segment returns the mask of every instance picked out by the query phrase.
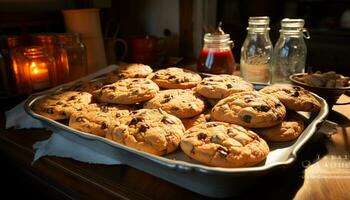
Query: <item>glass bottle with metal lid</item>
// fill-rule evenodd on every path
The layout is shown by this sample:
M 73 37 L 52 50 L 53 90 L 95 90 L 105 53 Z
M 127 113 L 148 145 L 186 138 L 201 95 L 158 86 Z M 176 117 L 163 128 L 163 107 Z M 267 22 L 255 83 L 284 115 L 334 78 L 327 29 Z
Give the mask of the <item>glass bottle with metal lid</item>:
M 59 66 L 60 65 L 62 69 L 66 69 L 69 73 L 69 81 L 72 81 L 82 77 L 86 75 L 87 73 L 87 63 L 86 50 L 85 46 L 81 40 L 81 37 L 79 33 L 61 33 L 63 34 L 58 34 L 56 35 L 57 39 L 58 53 Z
M 197 70 L 201 72 L 215 74 L 231 74 L 235 71 L 236 63 L 233 56 L 232 50 L 231 50 L 233 46 L 233 42 L 230 38 L 230 34 L 225 34 L 221 27 L 221 22 L 215 32 L 209 33 L 204 34 L 204 44 L 201 53 L 200 57 L 197 64 Z
M 253 82 L 268 83 L 269 81 L 269 70 L 273 51 L 273 47 L 269 35 L 269 17 L 265 16 L 261 16 L 257 17 L 249 17 L 247 30 L 248 32 L 244 42 L 241 49 L 240 69 L 242 77 L 247 81 Z
M 307 53 L 307 48 L 305 43 L 304 38 L 309 39 L 310 37 L 308 32 L 304 27 L 304 19 L 294 19 L 284 18 L 281 22 L 280 36 L 278 40 L 275 45 L 274 50 L 271 71 L 271 83 L 289 83 L 289 76 L 295 73 L 303 73 L 305 70 L 305 65 Z

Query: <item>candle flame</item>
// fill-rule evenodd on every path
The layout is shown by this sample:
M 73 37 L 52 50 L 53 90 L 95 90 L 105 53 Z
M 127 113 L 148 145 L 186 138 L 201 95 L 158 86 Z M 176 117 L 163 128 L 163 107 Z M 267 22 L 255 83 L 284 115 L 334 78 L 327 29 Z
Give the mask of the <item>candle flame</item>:
M 38 69 L 36 68 L 34 68 L 33 71 L 34 74 L 38 74 Z
M 39 71 L 35 62 L 32 62 L 30 66 L 30 68 L 33 74 L 38 74 L 39 72 Z

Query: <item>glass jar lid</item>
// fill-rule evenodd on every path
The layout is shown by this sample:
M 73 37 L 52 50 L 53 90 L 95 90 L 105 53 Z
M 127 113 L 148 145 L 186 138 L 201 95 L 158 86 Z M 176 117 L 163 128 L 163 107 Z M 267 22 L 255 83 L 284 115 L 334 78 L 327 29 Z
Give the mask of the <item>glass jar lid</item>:
M 248 21 L 248 25 L 249 25 L 247 28 L 248 32 L 249 30 L 253 31 L 257 31 L 257 32 L 270 30 L 269 26 L 270 20 L 268 16 L 252 16 L 254 17 L 249 17 Z
M 204 42 L 208 44 L 219 45 L 227 45 L 227 44 L 233 47 L 233 42 L 230 38 L 230 35 L 225 33 L 221 28 L 222 23 L 220 21 L 219 24 L 215 30 L 216 31 L 214 31 L 210 33 L 206 33 L 204 36 Z
M 230 35 L 228 34 L 220 34 L 210 33 L 206 33 L 204 36 L 204 41 L 207 42 L 212 42 L 217 43 L 226 42 L 230 41 Z
M 310 37 L 310 35 L 306 28 L 304 28 L 305 23 L 304 19 L 297 19 L 284 18 L 281 22 L 281 27 L 280 32 L 284 34 L 297 35 L 298 35 L 302 34 L 304 38 L 309 39 Z
M 285 30 L 298 30 L 298 31 L 302 30 L 302 27 L 303 29 L 305 23 L 303 19 L 294 19 L 284 18 L 283 20 L 282 18 L 281 24 L 281 28 Z

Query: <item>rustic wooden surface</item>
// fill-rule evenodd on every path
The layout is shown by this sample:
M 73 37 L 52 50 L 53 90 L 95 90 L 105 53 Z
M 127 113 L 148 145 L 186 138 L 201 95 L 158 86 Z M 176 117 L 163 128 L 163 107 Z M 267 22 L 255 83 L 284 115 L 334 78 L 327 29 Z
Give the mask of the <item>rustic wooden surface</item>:
M 32 164 L 34 152 L 32 146 L 36 142 L 50 137 L 50 132 L 40 129 L 19 130 L 11 129 L 4 129 L 4 115 L 2 111 L 0 119 L 0 157 L 2 165 L 5 169 L 1 171 L 2 182 L 7 184 L 1 190 L 13 197 L 36 197 L 48 199 L 107 199 L 111 198 L 124 199 L 211 199 L 192 192 L 143 172 L 125 165 L 116 165 L 112 166 L 89 164 L 68 159 L 53 157 L 45 157 Z M 263 199 L 313 199 L 317 200 L 328 199 L 350 199 L 350 194 L 348 190 L 350 186 L 350 105 L 344 106 L 335 106 L 328 119 L 339 124 L 337 133 L 328 138 L 321 135 L 314 137 L 301 151 L 296 162 L 286 169 L 272 171 L 247 191 L 243 191 L 236 199 L 258 198 Z M 341 101 L 349 101 L 350 97 L 342 96 Z

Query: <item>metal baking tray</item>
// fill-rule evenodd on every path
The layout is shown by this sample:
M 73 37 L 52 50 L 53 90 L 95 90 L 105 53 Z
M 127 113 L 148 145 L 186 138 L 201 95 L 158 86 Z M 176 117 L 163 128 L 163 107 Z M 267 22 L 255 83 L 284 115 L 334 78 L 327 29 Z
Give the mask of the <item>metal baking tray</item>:
M 131 148 L 107 139 L 87 133 L 73 129 L 62 123 L 55 121 L 34 113 L 31 108 L 34 102 L 58 89 L 57 88 L 31 96 L 24 105 L 27 113 L 34 118 L 42 121 L 45 127 L 60 134 L 65 137 L 78 143 L 84 145 L 97 152 L 118 160 L 124 164 L 128 165 L 197 193 L 207 196 L 214 197 L 228 197 L 237 195 L 252 186 L 255 181 L 272 170 L 288 166 L 296 160 L 297 153 L 316 132 L 328 115 L 328 106 L 325 100 L 318 96 L 314 95 L 321 104 L 321 108 L 320 112 L 311 114 L 304 112 L 298 113 L 305 116 L 306 128 L 298 139 L 291 142 L 269 143 L 270 151 L 265 161 L 259 165 L 253 167 L 235 168 L 226 168 L 206 166 L 187 157 L 181 150 L 164 156 L 157 156 Z M 261 89 L 265 85 L 255 84 L 256 89 Z M 64 87 L 70 87 L 69 84 Z

